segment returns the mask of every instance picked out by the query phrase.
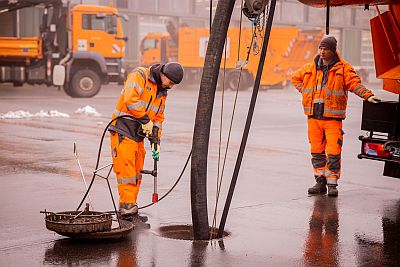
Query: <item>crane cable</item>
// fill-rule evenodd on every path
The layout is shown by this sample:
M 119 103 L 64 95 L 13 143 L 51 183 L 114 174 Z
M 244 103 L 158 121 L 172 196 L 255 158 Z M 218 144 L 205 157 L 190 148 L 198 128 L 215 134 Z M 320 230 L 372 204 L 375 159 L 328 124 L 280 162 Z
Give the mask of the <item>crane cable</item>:
M 220 120 L 219 139 L 218 163 L 217 174 L 217 181 L 216 200 L 214 209 L 213 220 L 210 235 L 210 239 L 215 238 L 217 233 L 215 231 L 217 230 L 216 226 L 216 222 L 217 210 L 222 182 L 224 172 L 226 163 L 227 154 L 229 146 L 232 129 L 235 112 L 236 108 L 239 89 L 242 73 L 243 68 L 246 64 L 241 64 L 240 69 L 239 76 L 236 88 L 235 96 L 232 111 L 225 150 L 222 167 L 221 174 L 220 173 L 220 165 L 222 137 L 222 132 L 223 112 L 225 76 L 226 58 L 226 45 L 225 45 L 223 81 L 222 89 L 221 110 Z M 252 34 L 251 42 L 248 48 L 245 62 L 247 63 L 249 59 L 254 39 L 257 38 L 256 32 L 256 28 L 254 26 Z M 241 11 L 240 22 L 238 41 L 238 49 L 237 58 L 239 63 L 240 55 L 241 32 L 242 28 L 242 13 Z M 243 0 L 241 3 L 241 10 L 243 9 Z

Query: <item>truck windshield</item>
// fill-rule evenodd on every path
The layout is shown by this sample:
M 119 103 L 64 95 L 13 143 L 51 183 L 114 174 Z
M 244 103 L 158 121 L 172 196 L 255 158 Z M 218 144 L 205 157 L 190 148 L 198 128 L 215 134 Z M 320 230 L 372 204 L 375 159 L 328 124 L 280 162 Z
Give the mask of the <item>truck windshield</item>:
M 158 47 L 158 40 L 156 39 L 144 39 L 143 44 L 143 50 L 145 51 L 150 49 L 154 49 Z
M 116 16 L 112 15 L 108 15 L 103 17 L 99 17 L 95 14 L 83 14 L 82 17 L 82 29 L 87 30 L 99 30 L 104 31 L 110 34 L 117 34 L 117 23 Z

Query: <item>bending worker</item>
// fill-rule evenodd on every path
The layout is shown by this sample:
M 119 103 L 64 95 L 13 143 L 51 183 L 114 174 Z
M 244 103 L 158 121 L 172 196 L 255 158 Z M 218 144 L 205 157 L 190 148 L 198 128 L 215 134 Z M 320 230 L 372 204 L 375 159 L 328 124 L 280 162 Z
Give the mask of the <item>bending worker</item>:
M 302 101 L 304 112 L 308 117 L 308 136 L 311 147 L 311 158 L 316 184 L 307 190 L 309 194 L 324 194 L 328 191 L 328 196 L 338 196 L 337 183 L 340 177 L 341 165 L 341 155 L 343 140 L 342 120 L 345 119 L 345 115 L 349 91 L 370 102 L 377 103 L 381 101 L 375 95 L 362 84 L 360 79 L 350 64 L 344 60 L 340 58 L 336 50 L 337 46 L 337 40 L 332 36 L 323 38 L 319 46 L 319 55 L 316 56 L 313 62 L 305 65 L 295 73 L 292 79 L 292 83 L 302 95 Z
M 164 118 L 164 111 L 167 94 L 168 89 L 181 82 L 183 78 L 183 69 L 181 65 L 175 62 L 171 62 L 166 64 L 156 64 L 148 68 L 139 67 L 129 74 L 118 100 L 115 111 L 112 117 L 115 118 L 122 115 L 132 115 L 134 118 L 123 117 L 118 119 L 110 126 L 109 130 L 111 134 L 111 148 L 113 163 L 113 168 L 117 178 L 119 197 L 119 205 L 121 216 L 126 217 L 137 214 L 138 208 L 136 203 L 141 183 L 142 176 L 140 172 L 143 168 L 145 155 L 144 143 L 143 141 L 145 137 L 149 137 L 151 143 L 153 159 L 159 160 L 161 131 Z

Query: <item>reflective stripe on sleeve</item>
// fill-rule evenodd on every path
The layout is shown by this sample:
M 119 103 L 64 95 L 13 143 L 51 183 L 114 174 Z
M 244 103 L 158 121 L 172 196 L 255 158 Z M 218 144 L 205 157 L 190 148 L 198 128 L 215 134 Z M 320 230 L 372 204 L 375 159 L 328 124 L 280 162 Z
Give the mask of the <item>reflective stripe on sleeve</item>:
M 150 104 L 148 108 L 148 110 L 150 110 L 156 113 L 158 110 L 159 112 L 159 108 L 161 107 L 153 105 Z
M 357 94 L 361 97 L 362 97 L 369 91 L 365 88 L 364 88 Z
M 128 110 L 132 110 L 142 107 L 146 108 L 146 102 L 142 100 L 140 101 L 126 106 Z
M 141 87 L 135 82 L 129 82 L 131 83 L 127 83 L 125 86 L 125 89 L 134 88 L 136 88 L 140 95 L 143 93 L 144 89 Z
M 116 109 L 114 111 L 114 115 L 117 116 L 128 115 L 133 117 L 133 115 L 125 112 L 120 111 Z
M 296 86 L 296 88 L 299 92 L 300 90 L 303 85 L 303 83 L 300 83 L 300 84 Z
M 362 85 L 358 85 L 353 91 L 353 93 L 358 94 L 359 94 L 359 91 L 364 88 L 366 88 Z
M 302 93 L 301 91 L 302 95 L 304 93 L 309 93 L 313 92 L 313 88 L 303 88 Z

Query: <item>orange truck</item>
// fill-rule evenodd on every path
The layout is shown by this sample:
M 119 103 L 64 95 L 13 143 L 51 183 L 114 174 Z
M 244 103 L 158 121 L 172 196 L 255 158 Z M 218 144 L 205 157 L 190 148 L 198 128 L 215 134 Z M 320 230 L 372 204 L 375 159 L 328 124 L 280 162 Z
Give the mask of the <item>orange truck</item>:
M 314 31 L 302 31 L 295 27 L 274 27 L 272 31 L 260 86 L 261 88 L 276 87 L 284 87 L 290 79 L 293 72 L 309 61 L 316 53 L 322 32 L 318 30 Z M 148 66 L 154 63 L 160 63 L 172 60 L 177 61 L 183 65 L 185 69 L 185 79 L 192 82 L 200 80 L 206 52 L 207 44 L 209 36 L 209 29 L 205 28 L 196 28 L 182 27 L 176 35 L 167 33 L 151 33 L 146 35 L 142 41 L 141 46 L 141 63 Z M 241 33 L 240 52 L 239 49 L 239 28 L 229 28 L 227 36 L 226 55 L 225 86 L 235 91 L 238 82 L 240 66 L 244 65 L 241 80 L 241 85 L 240 89 L 248 89 L 254 82 L 258 65 L 259 55 L 262 45 L 262 38 L 259 36 L 251 42 L 253 33 L 251 29 L 242 29 Z M 248 62 L 244 64 L 249 46 L 250 48 L 250 56 Z M 223 76 L 221 72 L 218 79 L 222 80 Z M 224 53 L 221 67 L 223 69 Z
M 39 36 L 22 38 L 14 37 L 0 37 L 0 83 L 12 83 L 16 86 L 21 86 L 25 83 L 32 84 L 41 84 L 61 86 L 70 97 L 92 97 L 100 91 L 101 85 L 111 82 L 123 83 L 125 76 L 123 64 L 125 45 L 127 38 L 123 37 L 123 33 L 120 19 L 126 17 L 119 14 L 117 9 L 110 6 L 76 5 L 72 8 L 68 5 L 64 7 L 61 0 L 45 0 L 41 1 L 9 1 L 9 5 L 3 8 L 0 13 L 8 12 L 35 5 L 42 5 L 44 9 Z

